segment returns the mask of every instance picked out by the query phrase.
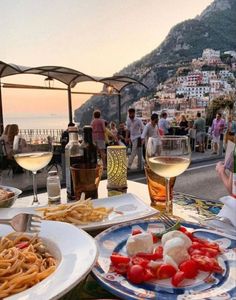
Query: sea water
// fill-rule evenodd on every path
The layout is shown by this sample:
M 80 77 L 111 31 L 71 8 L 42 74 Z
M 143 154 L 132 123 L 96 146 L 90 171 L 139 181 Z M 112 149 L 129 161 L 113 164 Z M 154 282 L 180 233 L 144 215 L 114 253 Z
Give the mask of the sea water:
M 34 115 L 5 115 L 4 118 L 4 127 L 8 124 L 16 124 L 18 125 L 20 129 L 66 129 L 69 122 L 69 118 L 68 115 L 48 114 L 36 114 Z

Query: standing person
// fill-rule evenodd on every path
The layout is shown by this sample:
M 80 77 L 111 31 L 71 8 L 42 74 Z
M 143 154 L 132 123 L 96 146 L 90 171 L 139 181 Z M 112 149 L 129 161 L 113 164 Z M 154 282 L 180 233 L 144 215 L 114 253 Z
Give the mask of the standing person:
M 106 120 L 105 122 L 105 143 L 106 147 L 110 145 L 114 145 L 117 141 L 117 139 L 113 134 L 112 132 L 108 126 L 108 122 Z
M 114 137 L 117 139 L 118 131 L 116 127 L 116 123 L 112 121 L 111 123 L 110 121 L 110 130 Z
M 226 147 L 227 145 L 228 140 L 229 140 L 235 143 L 236 127 L 236 122 L 233 120 L 232 115 L 229 115 L 228 118 L 226 125 L 225 142 Z
M 157 153 L 160 152 L 160 149 L 158 149 L 161 145 L 161 136 L 158 127 L 158 115 L 155 113 L 154 112 L 151 116 L 151 121 L 146 124 L 148 125 L 145 125 L 144 129 L 141 136 L 142 141 L 143 142 L 141 143 L 146 145 L 149 137 L 152 137 L 156 139 Z
M 68 127 L 72 127 L 76 125 L 72 122 L 70 122 L 69 124 L 68 122 L 68 126 L 67 129 L 62 132 L 60 139 L 61 147 L 62 147 L 61 152 L 61 153 L 65 153 L 65 147 L 69 141 L 69 136 Z
M 164 112 L 162 112 L 160 120 L 158 126 L 159 126 L 159 130 L 160 129 L 163 131 L 164 135 L 168 135 L 169 133 L 170 125 L 167 119 L 167 114 L 164 110 Z
M 140 118 L 135 117 L 135 109 L 133 108 L 129 108 L 128 113 L 127 125 L 126 138 L 126 143 L 128 143 L 130 139 L 132 144 L 132 150 L 128 160 L 128 169 L 130 169 L 132 164 L 135 157 L 138 153 L 138 148 L 142 149 L 141 148 L 141 136 L 143 128 L 144 127 L 142 122 Z M 129 137 L 128 139 L 128 134 L 130 134 L 130 138 Z
M 101 158 L 103 163 L 103 167 L 106 168 L 106 157 L 105 148 L 106 150 L 105 141 L 105 121 L 99 117 L 101 117 L 101 114 L 100 110 L 95 110 L 93 114 L 94 119 L 92 120 L 91 124 L 93 131 L 93 140 L 96 145 Z
M 119 125 L 118 132 L 117 137 L 118 135 L 118 140 L 119 144 L 127 146 L 125 139 L 126 139 L 126 130 L 124 122 L 121 122 Z
M 195 149 L 196 132 L 196 129 L 193 128 L 194 121 L 193 120 L 189 120 L 188 123 L 188 135 L 190 139 L 191 152 L 192 151 L 196 150 Z
M 201 113 L 199 112 L 197 112 L 197 117 L 195 121 L 194 122 L 193 127 L 196 131 L 196 142 L 199 148 L 199 152 L 205 153 L 205 143 L 206 129 L 206 124 L 205 119 L 201 117 Z
M 179 131 L 179 135 L 186 135 L 188 132 L 188 122 L 184 114 L 182 116 L 181 114 L 180 120 L 178 124 L 180 128 Z
M 212 154 L 217 154 L 219 149 L 220 137 L 221 133 L 222 135 L 225 127 L 225 122 L 222 118 L 222 115 L 219 111 L 216 115 L 216 118 L 213 120 L 211 128 L 211 132 L 213 141 L 213 150 Z

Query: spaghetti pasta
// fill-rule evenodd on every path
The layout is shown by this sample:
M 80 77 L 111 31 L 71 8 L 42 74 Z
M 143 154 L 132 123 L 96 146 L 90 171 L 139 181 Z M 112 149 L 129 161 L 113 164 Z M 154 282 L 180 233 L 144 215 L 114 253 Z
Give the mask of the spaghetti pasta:
M 56 259 L 48 252 L 41 239 L 37 236 L 28 236 L 24 234 L 18 234 L 14 232 L 6 236 L 1 238 L 0 243 L 0 299 L 4 298 L 22 291 L 36 284 L 48 276 L 55 271 L 57 264 Z

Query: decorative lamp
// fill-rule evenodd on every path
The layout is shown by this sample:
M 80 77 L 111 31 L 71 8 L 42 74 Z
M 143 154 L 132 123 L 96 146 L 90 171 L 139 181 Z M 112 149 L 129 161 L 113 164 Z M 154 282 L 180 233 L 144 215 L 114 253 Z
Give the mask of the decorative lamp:
M 46 87 L 50 88 L 54 86 L 54 79 L 51 77 L 49 76 L 44 79 L 45 85 Z
M 127 166 L 126 147 L 124 146 L 108 146 L 107 149 L 107 180 L 108 184 L 107 185 L 108 191 L 116 191 L 121 193 L 125 193 L 127 190 Z M 111 192 L 110 195 L 112 194 Z

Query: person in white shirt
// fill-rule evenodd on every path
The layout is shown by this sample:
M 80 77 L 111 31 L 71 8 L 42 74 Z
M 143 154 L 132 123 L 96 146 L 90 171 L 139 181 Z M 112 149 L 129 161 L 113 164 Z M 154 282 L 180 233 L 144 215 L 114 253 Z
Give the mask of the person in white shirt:
M 158 123 L 158 115 L 155 113 L 153 113 L 151 117 L 151 121 L 145 126 L 141 136 L 142 142 L 143 145 L 144 143 L 146 147 L 149 136 L 150 137 L 155 138 L 157 149 L 157 153 L 160 153 L 161 149 L 161 138 L 159 130 L 157 125 Z
M 167 119 L 167 114 L 164 110 L 164 112 L 162 112 L 160 120 L 158 125 L 161 130 L 163 131 L 164 135 L 168 135 L 169 133 L 170 125 Z
M 142 131 L 144 126 L 140 118 L 135 117 L 135 110 L 134 108 L 130 108 L 128 111 L 129 117 L 128 115 L 127 124 L 126 139 L 126 143 L 130 142 L 128 141 L 130 140 L 132 144 L 132 150 L 128 160 L 128 168 L 130 169 L 132 164 L 135 157 L 138 153 L 138 148 L 141 147 L 141 137 Z M 130 135 L 130 137 L 127 136 Z

